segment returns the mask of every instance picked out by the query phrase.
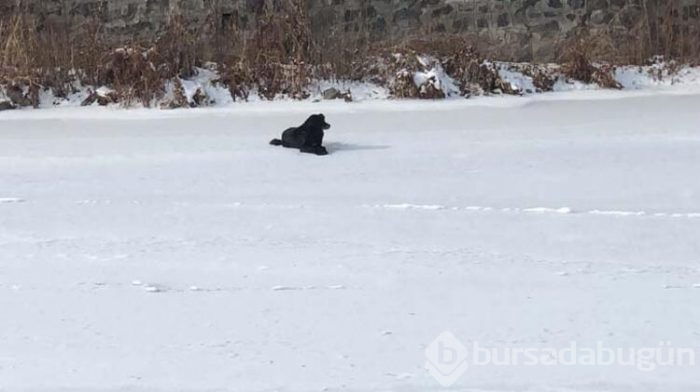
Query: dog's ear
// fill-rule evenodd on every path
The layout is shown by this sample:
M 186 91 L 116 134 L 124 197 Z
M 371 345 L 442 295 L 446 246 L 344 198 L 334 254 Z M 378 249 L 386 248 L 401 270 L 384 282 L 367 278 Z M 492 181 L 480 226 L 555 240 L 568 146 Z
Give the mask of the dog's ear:
M 308 117 L 304 123 L 305 125 L 309 125 L 312 124 L 317 121 L 317 115 L 313 114 Z

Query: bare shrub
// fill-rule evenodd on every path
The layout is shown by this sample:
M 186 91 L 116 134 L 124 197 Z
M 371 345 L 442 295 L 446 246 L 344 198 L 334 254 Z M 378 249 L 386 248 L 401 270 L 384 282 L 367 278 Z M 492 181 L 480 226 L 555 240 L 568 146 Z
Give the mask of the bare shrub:
M 598 85 L 604 88 L 618 89 L 622 89 L 622 85 L 615 79 L 615 66 L 610 64 L 602 64 L 594 67 L 596 68 L 593 74 L 593 82 Z
M 391 97 L 396 98 L 438 99 L 445 98 L 445 93 L 442 89 L 439 80 L 433 75 L 426 77 L 422 74 L 420 80 L 416 76 L 420 73 L 424 73 L 433 70 L 440 62 L 415 51 L 407 46 L 397 45 L 377 48 L 372 55 L 365 58 L 357 59 L 353 63 L 352 74 L 353 80 L 367 81 L 384 86 L 388 89 Z
M 249 97 L 251 87 L 253 84 L 252 73 L 241 61 L 231 66 L 223 65 L 219 66 L 219 75 L 222 75 L 218 80 L 212 81 L 216 84 L 221 84 L 227 87 L 234 101 L 240 100 L 243 101 L 247 101 Z
M 201 47 L 198 37 L 202 34 L 196 31 L 191 31 L 186 28 L 186 23 L 180 11 L 176 9 L 169 16 L 168 22 L 164 31 L 155 41 L 151 55 L 153 61 L 157 64 L 159 73 L 163 78 L 168 79 L 176 77 L 186 78 L 194 76 L 195 72 L 195 68 L 198 64 L 201 57 L 200 49 Z
M 174 98 L 164 105 L 171 108 L 190 106 L 184 94 L 184 89 L 179 78 L 188 78 L 196 75 L 196 67 L 202 63 L 200 32 L 189 30 L 186 26 L 186 22 L 181 12 L 176 8 L 169 16 L 168 22 L 162 34 L 153 42 L 137 43 L 113 50 L 101 56 L 96 83 L 108 86 L 114 89 L 118 101 L 125 106 L 129 106 L 136 102 L 148 107 L 164 96 L 166 84 L 172 80 Z
M 495 66 L 484 58 L 467 39 L 461 36 L 443 34 L 424 39 L 411 39 L 407 44 L 415 50 L 424 53 L 429 53 L 438 58 L 445 70 L 459 85 L 463 95 L 467 96 L 479 94 L 489 94 L 494 93 L 517 94 L 510 85 L 501 79 Z
M 256 65 L 255 72 L 255 83 L 258 89 L 260 96 L 270 100 L 274 99 L 279 94 L 295 99 L 304 99 L 309 97 L 306 87 L 310 84 L 312 72 L 303 62 L 292 61 L 290 64 L 278 63 L 260 63 Z
M 235 90 L 242 90 L 240 83 L 249 80 L 258 90 L 260 96 L 270 100 L 281 94 L 297 99 L 309 97 L 306 89 L 311 80 L 313 72 L 309 60 L 315 57 L 317 48 L 311 34 L 310 21 L 305 9 L 305 2 L 301 0 L 284 0 L 271 4 L 263 4 L 254 33 L 246 39 L 241 57 L 237 61 L 238 65 L 233 68 L 238 74 L 229 80 L 239 83 Z M 241 75 L 246 70 L 250 75 Z
M 148 107 L 165 94 L 166 87 L 173 86 L 173 102 L 166 104 L 184 107 L 186 100 L 179 78 L 190 78 L 209 61 L 217 61 L 220 78 L 214 82 L 227 86 L 234 100 L 247 100 L 252 92 L 268 100 L 281 96 L 297 99 L 308 98 L 310 81 L 318 79 L 345 79 L 369 81 L 387 87 L 393 97 L 437 99 L 446 97 L 437 77 L 420 75 L 439 66 L 456 82 L 463 96 L 483 94 L 516 94 L 520 93 L 501 78 L 497 68 L 480 53 L 495 53 L 485 48 L 494 42 L 468 35 L 451 35 L 431 30 L 423 36 L 377 41 L 367 23 L 369 9 L 360 8 L 358 17 L 333 31 L 332 37 L 313 36 L 306 0 L 280 0 L 256 2 L 255 17 L 244 26 L 238 14 L 228 17 L 225 25 L 214 11 L 204 25 L 188 23 L 187 13 L 174 8 L 162 33 L 154 40 L 130 42 L 120 49 L 112 47 L 104 32 L 99 10 L 90 16 L 75 19 L 81 24 L 71 25 L 73 18 L 68 14 L 46 18 L 35 18 L 24 0 L 19 1 L 0 16 L 0 85 L 13 96 L 18 105 L 37 105 L 41 90 L 50 88 L 56 96 L 64 98 L 77 91 L 76 86 L 108 86 L 116 91 L 110 98 L 94 97 L 92 103 L 118 100 L 127 106 L 138 102 Z M 562 72 L 566 77 L 611 88 L 621 88 L 614 78 L 614 66 L 596 62 L 605 59 L 615 64 L 624 61 L 644 64 L 652 53 L 664 55 L 666 59 L 700 60 L 700 27 L 692 13 L 699 11 L 675 2 L 652 2 L 642 2 L 638 11 L 644 14 L 638 25 L 630 29 L 615 29 L 612 25 L 605 31 L 592 34 L 584 27 L 562 43 L 561 51 Z M 537 91 L 550 91 L 557 79 L 551 72 L 534 66 L 520 71 L 531 76 Z M 195 95 L 200 104 L 207 104 L 208 99 L 204 92 Z M 422 64 L 419 59 L 424 55 L 431 57 L 430 64 Z M 473 45 L 482 45 L 477 52 Z
M 111 50 L 105 42 L 101 22 L 97 16 L 94 15 L 87 18 L 83 25 L 78 27 L 70 38 L 69 36 L 68 46 L 70 53 L 70 69 L 78 74 L 82 82 L 92 85 L 98 84 L 102 57 Z
M 353 68 L 353 80 L 368 80 L 388 87 L 392 96 L 399 98 L 414 98 L 435 99 L 444 98 L 445 94 L 437 80 L 429 79 L 417 87 L 413 76 L 418 72 L 425 72 L 438 66 L 457 83 L 463 96 L 498 93 L 516 94 L 509 84 L 501 79 L 495 66 L 487 61 L 462 37 L 451 35 L 442 35 L 434 38 L 407 38 L 392 44 L 379 45 L 371 50 L 371 55 L 365 58 L 356 59 Z M 428 64 L 422 64 L 419 58 L 424 55 L 434 58 L 435 62 Z
M 39 93 L 41 89 L 41 74 L 34 69 L 38 47 L 36 37 L 33 33 L 36 25 L 33 17 L 24 12 L 17 12 L 0 19 L 0 85 L 5 89 L 5 93 L 14 106 L 32 106 L 37 107 L 39 103 Z
M 37 41 L 34 32 L 36 29 L 35 21 L 33 17 L 27 13 L 18 11 L 0 20 L 0 66 L 5 74 L 9 73 L 20 74 L 28 74 L 35 66 L 37 47 Z
M 190 107 L 183 84 L 179 78 L 175 78 L 173 81 L 172 94 L 173 92 L 173 98 L 167 102 L 161 103 L 161 108 L 173 109 L 180 108 L 186 108 Z
M 675 0 L 673 1 L 646 1 L 640 2 L 640 10 L 641 16 L 636 24 L 620 37 L 615 36 L 615 46 L 608 51 L 603 59 L 619 63 L 645 65 L 652 57 L 661 56 L 668 60 L 675 60 L 690 64 L 700 62 L 700 24 L 697 19 L 697 15 L 700 11 L 700 4 L 685 3 Z
M 564 64 L 562 70 L 566 77 L 586 83 L 595 83 L 605 88 L 611 88 L 620 89 L 621 85 L 614 79 L 614 67 L 606 65 L 600 66 L 593 65 L 592 59 L 601 57 L 606 53 L 612 50 L 612 45 L 608 37 L 601 35 L 592 35 L 585 29 L 578 32 L 569 39 L 564 42 L 564 47 L 560 59 Z
M 36 79 L 31 77 L 16 77 L 9 79 L 3 79 L 1 83 L 5 90 L 5 94 L 10 100 L 13 105 L 20 107 L 32 106 L 37 108 L 39 105 L 39 94 L 41 87 L 36 81 Z
M 51 89 L 55 96 L 65 98 L 70 94 L 76 92 L 74 85 L 78 79 L 88 84 L 96 79 L 97 65 L 102 52 L 102 46 L 97 43 L 97 22 L 90 18 L 85 26 L 77 26 L 73 29 L 59 23 L 45 21 L 39 25 L 35 16 L 30 13 L 25 2 L 21 2 L 9 12 L 0 16 L 0 82 L 8 89 L 16 90 L 14 86 L 21 86 L 34 107 L 38 105 L 39 92 L 43 89 Z
M 418 68 L 418 63 L 414 53 L 407 54 L 395 54 L 390 57 L 388 71 L 391 73 L 385 77 L 388 89 L 392 97 L 399 98 L 423 98 L 421 92 L 414 80 L 414 75 Z
M 149 59 L 150 52 L 139 46 L 116 49 L 105 57 L 101 70 L 99 80 L 102 84 L 113 87 L 121 103 L 128 106 L 136 102 L 140 103 L 148 108 L 156 98 L 162 97 L 165 90 L 165 84 L 156 67 Z
M 17 106 L 28 106 L 33 104 L 27 94 L 26 87 L 37 82 L 32 70 L 36 48 L 36 41 L 31 32 L 34 28 L 34 19 L 25 14 L 15 13 L 0 20 L 0 81 L 12 103 Z
M 545 66 L 534 64 L 525 64 L 518 67 L 518 71 L 522 72 L 523 74 L 531 77 L 534 87 L 538 90 L 535 92 L 547 92 L 552 91 L 557 80 L 557 76 L 549 69 Z

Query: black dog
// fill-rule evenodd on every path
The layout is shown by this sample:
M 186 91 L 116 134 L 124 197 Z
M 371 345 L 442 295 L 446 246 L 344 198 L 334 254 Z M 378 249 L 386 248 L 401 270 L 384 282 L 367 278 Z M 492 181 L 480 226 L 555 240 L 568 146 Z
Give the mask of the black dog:
M 290 128 L 284 131 L 282 135 L 282 139 L 274 139 L 269 143 L 272 145 L 290 148 L 298 148 L 301 152 L 308 153 L 312 153 L 318 155 L 327 155 L 328 151 L 322 146 L 324 134 L 324 130 L 331 128 L 330 124 L 326 123 L 324 114 L 317 114 L 309 117 L 301 126 Z

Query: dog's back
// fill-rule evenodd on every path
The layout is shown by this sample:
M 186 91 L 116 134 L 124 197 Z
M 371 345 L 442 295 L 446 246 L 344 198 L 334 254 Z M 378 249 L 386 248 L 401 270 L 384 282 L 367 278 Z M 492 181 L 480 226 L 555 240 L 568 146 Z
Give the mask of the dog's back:
M 270 144 L 275 146 L 294 147 L 300 147 L 295 145 L 294 141 L 299 138 L 296 135 L 297 127 L 289 128 L 282 133 L 282 139 L 274 139 L 270 141 Z

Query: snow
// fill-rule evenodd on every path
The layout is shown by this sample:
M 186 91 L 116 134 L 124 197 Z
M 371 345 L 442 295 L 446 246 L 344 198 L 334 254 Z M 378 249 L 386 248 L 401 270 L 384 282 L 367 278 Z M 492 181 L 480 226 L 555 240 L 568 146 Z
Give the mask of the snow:
M 322 93 L 330 88 L 334 88 L 341 92 L 350 91 L 353 101 L 358 102 L 373 100 L 385 100 L 389 98 L 390 94 L 386 88 L 370 82 L 365 82 L 342 80 L 323 80 L 313 82 L 310 89 L 311 95 L 310 100 L 314 101 L 318 101 L 322 99 Z
M 643 67 L 628 66 L 618 67 L 615 72 L 615 79 L 626 89 L 643 89 L 669 87 L 675 85 L 682 85 L 686 88 L 693 86 L 696 92 L 700 86 L 700 67 L 681 67 L 676 74 L 669 73 L 668 66 L 662 63 Z
M 498 64 L 498 70 L 499 76 L 506 82 L 510 84 L 512 89 L 518 91 L 529 94 L 535 93 L 537 89 L 534 84 L 532 77 L 526 75 L 521 72 L 509 68 L 508 64 Z
M 613 75 L 615 80 L 619 82 L 623 89 L 635 91 L 646 91 L 652 93 L 660 92 L 679 91 L 685 93 L 700 93 L 700 67 L 680 66 L 659 60 L 651 66 L 616 66 Z M 518 70 L 519 68 L 538 67 L 542 71 L 552 76 L 557 76 L 553 88 L 554 92 L 600 91 L 601 87 L 596 84 L 587 84 L 580 81 L 570 80 L 561 75 L 560 65 L 552 64 L 536 65 L 524 63 L 518 63 L 496 62 L 495 64 L 502 79 L 510 84 L 512 88 L 525 94 L 533 94 L 538 91 L 533 82 L 533 78 Z M 676 72 L 670 72 L 673 68 L 677 68 Z
M 437 91 L 442 91 L 445 97 L 460 97 L 461 94 L 460 89 L 457 84 L 446 72 L 438 60 L 430 56 L 417 56 L 418 61 L 426 71 L 416 71 L 413 76 L 414 83 L 419 89 L 424 89 L 428 86 L 432 86 Z
M 184 89 L 185 96 L 189 102 L 193 102 L 195 94 L 200 90 L 205 93 L 209 100 L 210 105 L 214 105 L 223 106 L 232 104 L 234 101 L 228 89 L 224 86 L 218 83 L 212 82 L 220 78 L 218 73 L 210 69 L 204 68 L 196 68 L 196 75 L 189 80 L 183 79 L 179 79 Z
M 285 102 L 240 104 L 227 108 L 170 111 L 76 108 L 13 111 L 0 114 L 0 390 L 5 391 L 384 391 L 438 391 L 444 388 L 425 370 L 425 349 L 446 330 L 468 346 L 502 348 L 591 346 L 653 348 L 669 340 L 676 347 L 700 348 L 700 250 L 697 239 L 700 228 L 700 136 L 698 132 L 700 96 L 686 90 L 618 92 L 584 91 L 521 97 L 431 102 Z M 696 366 L 671 366 L 644 373 L 633 366 L 471 366 L 449 391 L 608 391 L 613 392 L 696 391 L 700 385 Z M 327 133 L 328 157 L 318 157 L 267 145 L 282 130 L 320 111 L 333 126 Z

